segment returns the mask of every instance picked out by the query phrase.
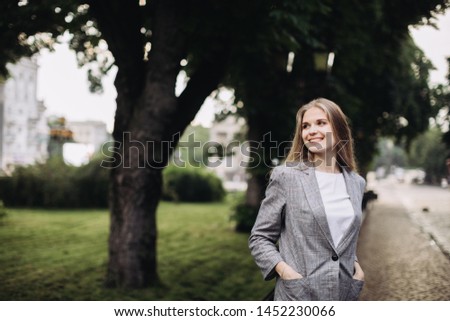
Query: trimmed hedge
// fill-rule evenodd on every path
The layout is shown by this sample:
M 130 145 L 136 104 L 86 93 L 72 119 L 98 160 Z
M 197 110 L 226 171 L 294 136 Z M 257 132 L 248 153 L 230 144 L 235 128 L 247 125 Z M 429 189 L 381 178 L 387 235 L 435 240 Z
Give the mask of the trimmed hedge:
M 7 216 L 7 212 L 3 202 L 4 201 L 0 200 L 0 219 L 1 219 Z
M 53 208 L 106 208 L 108 204 L 108 191 L 109 173 L 107 169 L 100 167 L 101 159 L 95 159 L 86 165 L 80 167 L 76 167 L 65 164 L 60 158 L 49 159 L 46 163 L 37 165 L 16 168 L 11 177 L 0 177 L 0 199 L 2 199 L 7 207 L 30 207 Z
M 163 171 L 163 193 L 162 197 L 164 200 L 182 202 L 210 202 L 223 200 L 226 193 L 223 187 L 221 180 L 214 174 L 203 168 L 181 168 L 171 165 Z
M 63 208 L 108 208 L 109 170 L 100 166 L 102 158 L 96 158 L 86 165 L 78 167 L 65 164 L 61 159 L 51 159 L 44 164 L 38 164 L 31 166 L 17 168 L 11 177 L 0 177 L 0 197 L 7 207 Z M 178 168 L 174 166 L 170 166 L 163 171 L 164 182 L 162 199 L 171 201 L 188 202 L 210 202 L 223 200 L 226 193 L 219 178 L 212 173 L 202 168 Z

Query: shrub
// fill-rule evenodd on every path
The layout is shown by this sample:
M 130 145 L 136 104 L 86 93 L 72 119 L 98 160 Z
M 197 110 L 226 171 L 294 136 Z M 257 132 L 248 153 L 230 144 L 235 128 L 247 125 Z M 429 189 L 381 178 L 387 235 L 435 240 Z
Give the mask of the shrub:
M 214 174 L 202 168 L 181 168 L 174 166 L 168 166 L 163 173 L 163 192 L 162 199 L 167 200 L 185 202 L 210 202 L 223 200 L 225 193 L 221 180 Z
M 7 214 L 6 207 L 5 209 L 4 204 L 2 200 L 0 200 L 0 219 L 4 218 L 4 216 L 5 218 Z
M 236 228 L 235 226 L 236 231 L 241 232 L 250 232 L 255 222 L 256 218 L 258 214 L 259 208 L 256 208 L 245 203 L 245 196 L 246 195 L 242 194 L 234 201 L 235 203 L 232 208 L 231 220 L 236 222 Z
M 236 231 L 241 232 L 250 232 L 253 226 L 256 219 L 258 213 L 258 209 L 256 209 L 253 207 L 246 204 L 238 204 L 234 209 L 233 216 L 232 214 L 232 219 L 236 221 Z
M 75 178 L 77 168 L 73 166 L 65 164 L 63 160 L 58 158 L 52 158 L 44 164 L 29 167 L 30 170 L 36 169 L 35 178 L 33 181 L 35 185 L 29 187 L 26 191 L 35 195 L 32 197 L 28 193 L 25 197 L 31 200 L 27 206 L 36 206 L 50 208 L 62 208 L 77 207 L 77 190 L 74 184 L 74 176 Z M 27 182 L 27 177 L 24 177 L 24 181 Z
M 95 159 L 88 164 L 78 168 L 64 163 L 62 159 L 57 158 L 53 158 L 42 164 L 38 164 L 30 166 L 16 168 L 12 176 L 0 178 L 0 196 L 8 207 L 18 206 L 25 207 L 68 208 L 81 208 L 106 207 L 108 202 L 108 170 L 104 168 L 100 167 L 100 159 Z
M 7 206 L 48 207 L 68 207 L 74 204 L 74 200 L 73 189 L 71 189 L 71 179 L 74 173 L 74 168 L 65 164 L 62 160 L 54 158 L 48 161 L 44 164 L 38 164 L 31 166 L 17 167 L 11 177 L 3 177 L 0 183 L 0 196 Z
M 83 207 L 103 208 L 108 206 L 109 176 L 109 170 L 100 166 L 102 159 L 100 158 L 95 158 L 87 164 L 76 169 L 74 181 L 77 191 L 77 202 Z

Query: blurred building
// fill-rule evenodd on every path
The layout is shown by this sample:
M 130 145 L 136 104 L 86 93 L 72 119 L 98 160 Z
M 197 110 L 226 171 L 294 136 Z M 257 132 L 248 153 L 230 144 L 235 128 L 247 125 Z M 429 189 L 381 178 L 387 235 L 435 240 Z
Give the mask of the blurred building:
M 48 119 L 48 125 L 50 128 L 50 137 L 48 145 L 48 151 L 49 157 L 58 157 L 63 158 L 63 148 L 65 144 L 73 142 L 73 134 L 71 130 L 67 128 L 66 123 L 66 119 L 63 117 L 54 116 L 50 116 Z
M 72 134 L 73 139 L 71 143 L 64 144 L 63 152 L 64 162 L 77 166 L 80 166 L 89 162 L 95 154 L 100 151 L 104 143 L 112 140 L 111 136 L 107 131 L 106 124 L 100 121 L 94 121 L 68 121 L 66 126 Z
M 110 135 L 107 131 L 107 127 L 105 123 L 100 121 L 67 121 L 67 127 L 73 134 L 73 141 L 77 143 L 88 145 L 92 145 L 95 152 L 99 151 L 103 144 L 111 139 Z
M 5 80 L 0 80 L 0 170 L 4 173 L 9 173 L 18 165 L 25 165 L 47 160 L 48 155 L 47 146 L 49 138 L 49 129 L 44 114 L 46 108 L 42 101 L 36 99 L 38 66 L 36 58 L 23 58 L 15 64 L 8 64 L 7 68 L 10 74 L 9 78 Z
M 223 181 L 224 189 L 231 191 L 244 191 L 247 187 L 247 178 L 245 164 L 247 157 L 242 153 L 243 145 L 242 139 L 246 124 L 244 118 L 238 118 L 233 116 L 229 116 L 222 121 L 214 123 L 210 131 L 210 142 L 211 146 L 215 144 L 222 146 L 218 148 L 217 147 L 218 155 L 214 157 L 209 157 L 208 168 L 213 171 Z

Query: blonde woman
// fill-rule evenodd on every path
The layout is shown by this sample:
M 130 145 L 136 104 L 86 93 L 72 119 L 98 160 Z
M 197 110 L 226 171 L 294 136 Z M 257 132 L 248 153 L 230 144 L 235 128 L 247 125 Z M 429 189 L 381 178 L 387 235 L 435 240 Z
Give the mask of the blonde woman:
M 301 107 L 297 114 L 297 124 L 292 146 L 285 163 L 272 171 L 265 198 L 262 203 L 249 239 L 249 246 L 256 263 L 261 270 L 265 281 L 277 277 L 274 295 L 274 300 L 357 300 L 364 283 L 364 275 L 356 256 L 357 241 L 361 223 L 363 194 L 365 189 L 365 180 L 356 173 L 352 136 L 346 117 L 338 105 L 331 101 L 323 98 L 318 98 Z

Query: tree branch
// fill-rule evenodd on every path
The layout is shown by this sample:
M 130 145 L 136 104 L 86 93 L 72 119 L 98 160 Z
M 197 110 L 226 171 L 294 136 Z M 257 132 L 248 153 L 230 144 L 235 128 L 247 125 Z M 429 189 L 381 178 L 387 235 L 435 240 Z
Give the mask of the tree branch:
M 108 44 L 110 51 L 114 54 L 115 63 L 119 68 L 119 72 L 122 73 L 123 80 L 128 84 L 128 88 L 129 93 L 133 98 L 142 88 L 145 71 L 143 56 L 143 48 L 144 38 L 140 31 L 143 25 L 142 11 L 137 1 L 126 2 L 126 6 L 122 1 L 100 0 L 88 0 L 90 7 L 90 11 L 96 20 L 103 37 Z
M 216 52 L 216 54 L 211 54 L 209 59 L 204 59 L 193 74 L 190 79 L 186 88 L 178 98 L 177 110 L 176 113 L 183 116 L 173 117 L 174 120 L 165 135 L 166 139 L 171 139 L 170 135 L 173 133 L 182 132 L 194 118 L 196 114 L 199 110 L 205 99 L 213 90 L 217 89 L 221 81 L 224 77 L 229 55 L 229 51 L 228 48 L 221 48 L 222 50 Z M 227 44 L 226 40 L 223 44 Z

